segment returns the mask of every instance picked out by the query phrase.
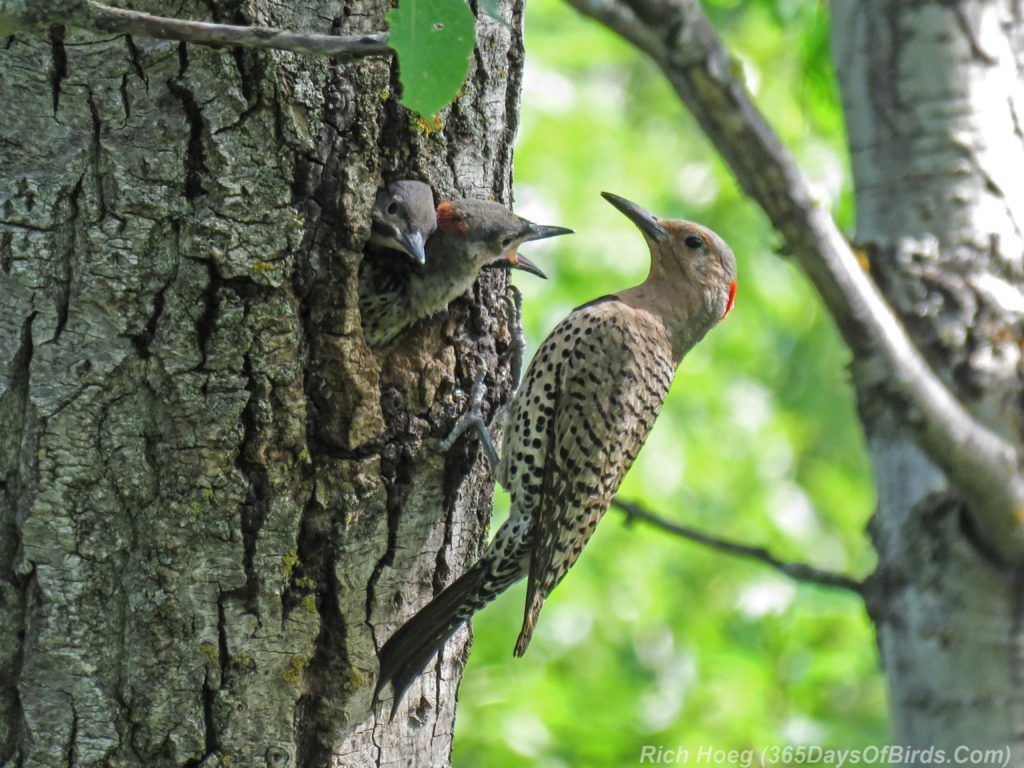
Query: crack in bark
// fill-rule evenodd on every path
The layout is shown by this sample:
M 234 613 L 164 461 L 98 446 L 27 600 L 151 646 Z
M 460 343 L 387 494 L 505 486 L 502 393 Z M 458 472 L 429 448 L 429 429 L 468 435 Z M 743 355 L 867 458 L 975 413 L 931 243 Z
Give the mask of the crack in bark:
M 269 482 L 267 469 L 260 459 L 260 445 L 263 441 L 256 410 L 262 398 L 254 375 L 251 356 L 247 353 L 243 359 L 243 369 L 246 380 L 246 390 L 251 394 L 240 417 L 243 428 L 243 436 L 236 461 L 238 468 L 248 482 L 248 493 L 240 511 L 243 546 L 243 567 L 246 577 L 244 597 L 247 610 L 260 620 L 261 616 L 259 600 L 262 584 L 262 577 L 255 565 L 255 556 L 258 537 L 269 513 Z
M 0 525 L 3 533 L 0 555 L 3 559 L 0 577 L 9 583 L 17 596 L 17 607 L 7 615 L 20 628 L 17 633 L 19 641 L 8 663 L 0 668 L 0 684 L 10 704 L 5 713 L 7 721 L 3 730 L 10 740 L 0 744 L 0 763 L 6 765 L 17 756 L 18 765 L 23 760 L 24 752 L 21 743 L 25 735 L 24 713 L 17 685 L 24 662 L 24 641 L 27 634 L 28 596 L 35 568 L 28 574 L 19 574 L 14 568 L 21 544 L 19 508 L 27 506 L 26 496 L 30 491 L 22 473 L 24 456 L 29 456 L 31 473 L 36 471 L 37 461 L 34 450 L 28 453 L 24 441 L 27 430 L 26 421 L 31 418 L 30 385 L 30 369 L 34 348 L 31 329 L 38 312 L 33 312 L 23 321 L 18 348 L 9 366 L 10 374 L 8 389 L 0 396 L 0 425 L 8 437 L 0 453 L 3 464 L 0 468 L 0 490 L 3 503 Z
M 206 762 L 208 758 L 216 754 L 218 750 L 218 737 L 214 715 L 214 707 L 216 691 L 210 684 L 209 677 L 209 671 L 204 677 L 202 692 L 202 703 L 204 723 L 204 752 L 202 756 L 190 759 L 183 764 L 181 768 L 199 768 Z
M 201 294 L 202 310 L 195 322 L 195 329 L 197 344 L 201 355 L 201 359 L 195 370 L 205 372 L 208 360 L 208 346 L 216 324 L 219 306 L 218 290 L 221 283 L 215 265 L 212 261 L 206 260 L 204 262 L 208 271 L 208 281 Z
M 129 75 L 126 73 L 122 75 L 119 91 L 121 98 L 122 106 L 125 116 L 124 124 L 126 126 L 131 117 L 131 108 L 130 99 L 128 93 L 128 85 Z
M 338 547 L 333 516 L 311 496 L 304 510 L 298 553 L 303 572 L 315 576 L 317 584 L 317 610 L 320 617 L 320 629 L 316 638 L 314 653 L 304 673 L 304 683 L 307 692 L 301 696 L 296 704 L 295 726 L 298 768 L 319 768 L 327 763 L 335 733 L 342 725 L 341 716 L 347 695 L 343 682 L 345 672 L 350 666 L 345 643 L 348 630 L 338 605 L 341 589 L 334 566 L 338 559 Z
M 56 275 L 55 296 L 56 326 L 49 343 L 57 343 L 68 321 L 71 289 L 73 274 L 73 261 L 78 248 L 78 230 L 80 214 L 79 200 L 82 192 L 85 177 L 83 173 L 77 180 L 68 197 L 69 216 L 62 226 L 58 242 L 64 242 L 65 247 L 57 262 L 60 272 Z
M 12 247 L 13 241 L 13 233 L 8 230 L 0 234 L 0 270 L 5 276 L 10 276 L 13 266 L 14 256 Z
M 178 77 L 184 77 L 189 67 L 189 58 L 187 44 L 184 42 L 180 42 L 177 49 L 179 68 Z
M 1007 101 L 1015 136 L 1019 139 L 1024 140 L 1024 129 L 1017 111 L 1014 99 L 1011 96 Z
M 262 577 L 254 562 L 259 534 L 269 514 L 269 482 L 267 469 L 261 458 L 261 449 L 264 439 L 257 411 L 263 399 L 262 386 L 255 373 L 251 353 L 243 354 L 243 372 L 248 399 L 239 417 L 243 432 L 235 462 L 236 467 L 247 483 L 247 494 L 239 509 L 239 516 L 243 547 L 242 565 L 246 578 L 245 584 L 237 589 L 223 592 L 222 596 L 241 600 L 247 612 L 262 621 L 259 599 L 263 582 Z M 195 322 L 197 344 L 201 352 L 201 360 L 195 371 L 206 371 L 210 342 L 216 329 L 219 316 L 221 290 L 231 290 L 242 300 L 244 316 L 248 317 L 250 302 L 265 293 L 263 287 L 245 278 L 223 278 L 213 260 L 204 260 L 208 273 L 208 281 L 202 293 L 203 310 Z M 164 302 L 164 294 L 176 279 L 173 273 L 154 299 L 154 307 L 144 333 L 132 338 L 141 357 L 149 357 L 149 349 Z
M 52 95 L 52 102 L 53 116 L 57 117 L 62 83 L 68 75 L 66 50 L 64 46 L 65 30 L 64 26 L 52 26 L 49 30 L 49 37 L 51 49 L 51 58 L 52 64 L 50 74 L 50 80 Z
M 184 74 L 188 67 L 187 48 L 183 42 L 179 47 L 180 72 L 178 77 L 169 78 L 166 83 L 171 94 L 180 101 L 189 129 L 184 162 L 185 170 L 184 197 L 191 202 L 209 192 L 202 185 L 203 176 L 209 172 L 205 162 L 205 152 L 203 144 L 203 136 L 206 125 L 198 101 L 185 79 Z
M 129 687 L 130 672 L 129 649 L 129 631 L 132 625 L 128 589 L 119 589 L 117 593 L 116 606 L 119 628 L 116 638 L 119 645 L 117 655 L 118 663 L 113 698 L 119 709 L 123 725 L 118 724 L 118 733 L 138 762 L 143 764 L 147 761 L 136 748 L 136 737 L 139 727 L 133 716 L 134 712 L 126 693 Z M 158 477 L 159 467 L 156 456 L 156 441 L 153 411 L 151 407 L 144 431 L 143 459 L 154 477 Z M 118 491 L 121 509 L 125 511 L 129 526 L 130 542 L 127 553 L 139 552 L 140 537 L 137 516 L 134 512 L 135 507 Z M 142 385 L 153 403 L 157 402 L 156 394 L 147 380 Z M 119 569 L 119 578 L 123 583 L 130 574 L 130 568 L 126 565 Z M 147 504 L 159 497 L 158 486 Z M 131 553 L 122 562 L 131 561 Z
M 305 548 L 306 544 L 311 538 L 303 532 L 310 519 L 307 515 L 307 511 L 312 500 L 312 493 L 305 502 L 300 518 L 295 550 L 297 561 L 288 578 L 288 583 L 281 593 L 281 625 L 284 629 L 292 612 L 307 597 L 313 594 L 315 600 L 318 593 L 316 582 L 307 571 L 307 564 L 310 553 Z
M 217 129 L 214 135 L 219 135 L 236 129 L 242 125 L 253 115 L 261 111 L 264 107 L 263 91 L 258 85 L 265 80 L 263 58 L 258 52 L 238 47 L 229 48 L 239 75 L 239 86 L 243 96 L 248 104 L 247 108 L 241 112 L 235 120 Z M 236 13 L 236 23 L 246 24 L 241 13 Z M 277 140 L 282 139 L 281 133 L 275 129 Z M 275 118 L 275 125 L 280 122 Z
M 68 768 L 74 768 L 77 764 L 77 743 L 79 720 L 78 713 L 72 696 L 69 705 L 72 715 L 70 731 L 65 753 L 65 760 Z
M 294 706 L 296 761 L 297 768 L 318 768 L 327 764 L 337 732 L 345 722 L 344 709 L 349 693 L 345 674 L 351 668 L 346 643 L 348 630 L 340 605 L 342 590 L 334 567 L 341 557 L 339 535 L 346 511 L 326 510 L 311 487 L 301 514 L 296 548 L 297 562 L 282 598 L 285 618 L 305 597 L 315 593 L 319 626 L 311 658 L 303 673 L 304 692 Z M 314 286 L 315 271 L 309 262 L 308 240 L 293 276 L 295 295 L 300 297 L 298 316 L 306 349 L 303 370 L 303 389 L 306 399 L 306 424 L 305 443 L 309 453 L 309 478 L 315 486 L 317 475 L 329 461 L 350 459 L 346 452 L 334 449 L 319 435 L 317 402 L 328 395 L 321 391 L 323 383 L 317 372 L 321 365 L 319 337 L 324 333 L 314 316 L 314 307 L 325 299 Z M 315 190 L 302 189 L 299 177 L 305 173 L 306 165 L 298 162 L 292 188 L 300 199 L 315 197 Z M 325 205 L 306 219 L 314 239 L 325 214 Z
M 313 654 L 303 674 L 304 693 L 296 703 L 294 712 L 297 768 L 319 768 L 327 763 L 340 731 L 347 722 L 346 707 L 355 683 L 347 645 L 348 627 L 341 609 L 343 589 L 335 569 L 344 558 L 341 534 L 350 509 L 326 509 L 312 490 L 302 512 L 296 551 L 298 563 L 292 572 L 289 586 L 282 598 L 288 612 L 314 589 L 320 625 L 314 644 Z M 323 435 L 319 426 L 318 403 L 329 397 L 327 385 L 318 372 L 325 363 L 319 337 L 328 335 L 314 316 L 323 310 L 322 303 L 332 298 L 314 288 L 308 254 L 303 255 L 294 275 L 295 294 L 301 297 L 299 316 L 307 351 L 303 373 L 303 390 L 306 396 L 306 445 L 310 453 L 311 479 L 316 482 L 317 473 L 327 471 L 328 463 L 361 460 L 376 454 L 365 446 L 355 451 L 345 450 L 333 443 L 330 435 Z M 323 231 L 323 220 L 336 217 L 336 191 L 307 222 L 315 234 Z M 333 170 L 325 184 L 336 183 Z M 327 228 L 333 238 L 337 233 L 332 228 Z M 315 191 L 304 196 L 315 197 Z
M 195 322 L 197 345 L 201 353 L 201 360 L 194 370 L 198 372 L 206 372 L 209 352 L 208 347 L 217 325 L 220 302 L 220 293 L 223 289 L 232 291 L 242 300 L 245 314 L 248 315 L 250 301 L 264 296 L 269 289 L 245 277 L 226 278 L 222 276 L 215 262 L 209 259 L 201 259 L 185 256 L 193 261 L 199 262 L 205 265 L 208 273 L 208 280 L 201 296 L 203 308 Z M 175 281 L 173 275 L 170 282 Z
M 145 765 L 150 762 L 150 756 L 142 754 L 136 745 L 141 727 L 133 718 L 134 713 L 131 705 L 124 692 L 124 684 L 119 680 L 117 689 L 113 693 L 113 697 L 119 709 L 120 719 L 116 726 L 121 743 L 127 746 L 129 752 L 139 765 Z
M 183 764 L 181 768 L 201 768 L 209 758 L 219 752 L 219 734 L 216 722 L 215 710 L 217 692 L 224 687 L 230 660 L 228 648 L 226 626 L 225 600 L 231 596 L 228 592 L 220 591 L 217 600 L 217 626 L 219 679 L 216 687 L 211 683 L 209 668 L 205 672 L 201 694 L 204 725 L 204 746 L 202 755 L 188 760 Z
M 0 224 L 8 227 L 21 229 L 33 232 L 49 232 L 53 231 L 53 228 L 39 225 L 28 222 L 22 222 L 5 219 L 0 219 Z
M 85 88 L 91 123 L 90 164 L 93 170 L 97 199 L 98 215 L 96 221 L 101 221 L 107 215 L 107 209 L 101 171 L 99 170 L 101 156 L 103 151 L 101 140 L 102 123 L 92 88 L 87 85 Z
M 229 667 L 230 658 L 226 627 L 226 613 L 224 603 L 226 595 L 222 590 L 218 596 L 218 601 L 217 605 L 218 611 L 217 616 L 218 662 L 221 676 L 220 683 L 220 687 L 223 687 L 225 683 L 225 676 Z
M 460 482 L 463 478 L 466 465 L 460 462 L 456 468 L 451 461 L 446 461 L 442 483 L 444 490 L 443 508 L 444 512 L 442 541 L 436 556 L 433 583 L 435 596 L 441 592 L 447 585 L 450 579 L 452 569 L 447 560 L 447 553 L 451 547 L 453 541 L 454 513 L 453 495 L 458 489 Z
M 247 351 L 243 356 L 243 372 L 248 399 L 239 417 L 243 432 L 235 462 L 236 467 L 247 482 L 247 494 L 239 509 L 243 549 L 242 566 L 247 579 L 245 585 L 222 595 L 242 600 L 247 611 L 261 621 L 259 598 L 262 587 L 262 577 L 255 565 L 257 539 L 269 513 L 269 482 L 267 469 L 261 458 L 261 447 L 264 441 L 258 411 L 263 395 L 262 386 L 255 373 L 251 356 Z M 213 260 L 204 260 L 208 273 L 208 281 L 202 293 L 203 310 L 195 322 L 197 344 L 201 352 L 201 360 L 195 371 L 206 371 L 210 342 L 216 329 L 219 316 L 221 290 L 231 290 L 242 300 L 244 316 L 248 317 L 250 303 L 265 292 L 263 287 L 245 278 L 223 278 Z M 158 319 L 163 309 L 165 291 L 175 282 L 173 274 L 154 299 L 154 308 L 143 334 L 132 338 L 141 357 L 147 357 Z
M 399 459 L 392 461 L 381 460 L 381 475 L 386 491 L 386 504 L 388 524 L 387 541 L 385 552 L 375 565 L 367 582 L 366 595 L 366 621 L 376 646 L 379 647 L 372 621 L 373 608 L 376 603 L 376 586 L 384 569 L 393 563 L 397 545 L 397 531 L 402 508 L 408 495 L 409 484 L 412 473 L 412 461 Z M 395 452 L 401 455 L 401 448 L 397 448 Z
M 155 336 L 159 320 L 164 310 L 166 301 L 166 294 L 173 284 L 176 278 L 177 268 L 174 273 L 164 284 L 154 297 L 152 310 L 148 318 L 143 331 L 130 337 L 132 343 L 139 357 L 146 360 L 151 356 L 150 347 Z
M 258 84 L 262 79 L 262 74 L 258 71 L 260 62 L 259 55 L 240 47 L 234 47 L 230 50 L 239 74 L 240 84 L 243 96 L 250 105 L 250 110 L 246 110 L 243 115 L 251 112 L 252 108 L 258 106 L 261 100 Z M 234 23 L 244 25 L 249 23 L 240 10 L 236 10 Z M 248 61 L 246 59 L 251 56 L 257 72 L 250 72 Z M 256 103 L 254 105 L 254 94 Z
M 129 62 L 133 71 L 140 80 L 144 83 L 147 93 L 149 84 L 148 78 L 141 63 L 141 57 L 139 49 L 137 48 L 131 35 L 125 35 L 124 38 L 129 55 Z

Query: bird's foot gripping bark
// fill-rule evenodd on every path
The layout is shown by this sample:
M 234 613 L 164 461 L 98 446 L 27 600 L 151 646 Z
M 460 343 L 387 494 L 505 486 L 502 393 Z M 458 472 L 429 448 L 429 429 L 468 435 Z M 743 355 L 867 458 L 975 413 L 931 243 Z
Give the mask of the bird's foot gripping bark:
M 440 451 L 447 452 L 462 435 L 469 429 L 474 429 L 488 458 L 492 474 L 496 472 L 500 462 L 500 458 L 492 437 L 489 426 L 484 419 L 481 408 L 486 390 L 484 379 L 486 375 L 486 368 L 480 359 L 478 366 L 478 372 L 474 381 L 467 411 L 456 423 L 449 435 L 440 442 Z

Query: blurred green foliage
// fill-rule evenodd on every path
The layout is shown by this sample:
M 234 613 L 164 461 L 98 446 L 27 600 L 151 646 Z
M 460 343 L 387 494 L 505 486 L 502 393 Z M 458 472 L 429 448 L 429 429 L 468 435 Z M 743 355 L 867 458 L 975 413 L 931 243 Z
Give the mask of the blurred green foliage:
M 524 324 L 531 350 L 574 305 L 642 280 L 649 260 L 641 236 L 597 194 L 606 189 L 634 200 L 664 217 L 699 219 L 723 235 L 738 256 L 739 282 L 736 310 L 684 360 L 664 411 L 621 491 L 666 517 L 828 569 L 864 577 L 875 563 L 864 529 L 874 505 L 869 468 L 846 368 L 850 358 L 813 290 L 796 267 L 773 251 L 777 240 L 760 211 L 742 193 L 656 68 L 624 42 L 556 0 L 527 0 L 526 72 L 515 170 L 517 211 L 539 222 L 572 226 L 578 232 L 526 250 L 551 276 L 547 282 L 516 276 L 525 296 Z M 454 766 L 618 766 L 638 764 L 642 746 L 743 749 L 780 743 L 845 747 L 884 743 L 887 735 L 885 695 L 873 633 L 861 601 L 853 595 L 792 582 L 759 564 L 727 557 L 640 524 L 630 526 L 612 509 L 574 569 L 549 599 L 526 658 L 511 658 L 523 611 L 524 586 L 513 588 L 474 620 L 475 644 L 461 688 L 454 753 Z M 757 102 L 812 177 L 844 226 L 853 221 L 842 119 L 828 55 L 826 6 L 804 0 L 719 0 L 704 3 L 738 59 Z M 508 502 L 500 488 L 496 493 L 497 523 Z

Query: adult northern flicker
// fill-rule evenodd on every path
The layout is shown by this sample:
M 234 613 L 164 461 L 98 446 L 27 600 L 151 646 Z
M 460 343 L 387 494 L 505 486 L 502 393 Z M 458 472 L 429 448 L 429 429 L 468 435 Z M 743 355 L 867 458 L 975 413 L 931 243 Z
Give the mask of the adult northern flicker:
M 371 216 L 371 229 L 370 244 L 406 253 L 418 263 L 423 265 L 425 258 L 425 243 L 436 228 L 436 216 L 432 191 L 428 184 L 412 180 L 402 180 L 392 182 L 378 190 Z
M 425 263 L 421 266 L 384 264 L 378 259 L 364 259 L 360 275 L 360 307 L 365 337 L 371 346 L 378 347 L 388 343 L 414 323 L 446 308 L 450 302 L 468 290 L 482 269 L 488 266 L 501 265 L 524 270 L 545 278 L 544 272 L 518 252 L 518 247 L 525 242 L 571 233 L 570 229 L 535 224 L 512 213 L 499 203 L 466 199 L 443 203 L 437 209 L 438 229 L 427 242 Z
M 391 681 L 395 694 L 391 716 L 407 688 L 456 629 L 493 598 L 523 576 L 528 576 L 525 616 L 514 654 L 521 657 L 528 646 L 543 602 L 580 555 L 647 436 L 667 394 L 676 369 L 686 353 L 732 310 L 736 287 L 736 262 L 728 245 L 713 231 L 692 222 L 658 219 L 634 203 L 605 192 L 604 196 L 642 231 L 651 253 L 651 272 L 642 284 L 578 307 L 550 333 L 537 352 L 504 417 L 504 450 L 496 475 L 510 495 L 511 512 L 480 559 L 402 627 L 382 646 L 377 692 Z

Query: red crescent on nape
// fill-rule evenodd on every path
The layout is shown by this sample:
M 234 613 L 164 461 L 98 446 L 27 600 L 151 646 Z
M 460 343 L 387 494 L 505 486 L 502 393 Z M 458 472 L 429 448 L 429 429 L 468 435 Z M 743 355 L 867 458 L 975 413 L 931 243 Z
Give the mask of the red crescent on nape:
M 438 228 L 447 233 L 457 235 L 466 235 L 470 229 L 468 225 L 452 203 L 446 202 L 438 206 L 436 213 Z

